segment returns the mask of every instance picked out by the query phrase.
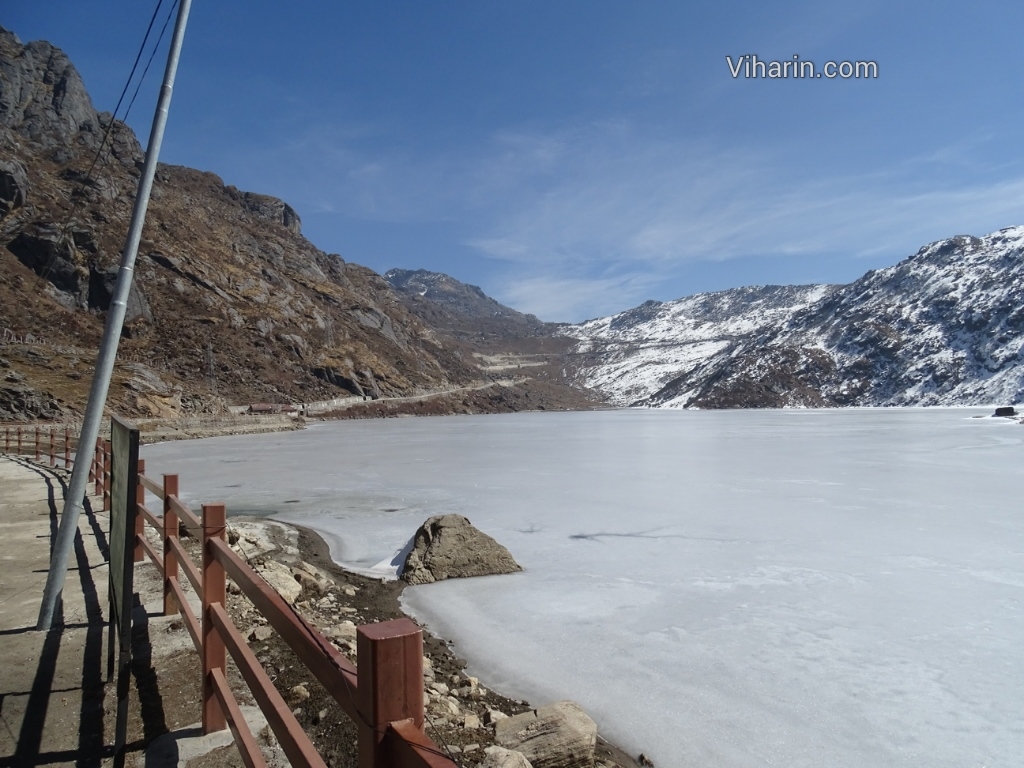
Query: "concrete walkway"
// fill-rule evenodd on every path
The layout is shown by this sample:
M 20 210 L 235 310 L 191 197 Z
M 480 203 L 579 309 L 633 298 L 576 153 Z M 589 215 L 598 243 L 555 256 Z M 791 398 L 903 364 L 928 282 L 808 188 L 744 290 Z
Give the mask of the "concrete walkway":
M 62 613 L 50 632 L 35 632 L 43 586 L 47 576 L 51 546 L 57 528 L 68 472 L 40 468 L 19 459 L 2 455 L 0 459 L 0 766 L 71 765 L 102 765 L 104 753 L 104 685 L 106 676 L 105 627 L 107 596 L 107 516 L 91 512 L 97 501 L 91 498 L 82 517 L 64 589 Z
M 0 455 L 0 768 L 28 768 L 32 766 L 74 766 L 78 768 L 104 768 L 115 765 L 113 747 L 117 705 L 115 679 L 108 680 L 107 643 L 109 513 L 92 511 L 102 507 L 102 499 L 90 496 L 81 517 L 64 589 L 60 617 L 49 632 L 34 631 L 69 474 L 65 470 L 39 466 L 23 458 Z M 141 768 L 184 768 L 198 758 L 201 765 L 242 765 L 229 730 L 202 736 L 199 728 L 201 668 L 198 655 L 178 616 L 162 616 L 162 579 L 147 559 L 134 570 L 133 657 L 125 765 Z M 260 709 L 246 704 L 252 698 L 242 695 L 242 711 L 254 734 L 267 727 Z M 271 766 L 288 764 L 277 747 L 266 755 Z M 186 593 L 194 612 L 199 612 L 198 598 L 185 583 Z M 231 667 L 228 678 L 238 690 L 245 690 Z

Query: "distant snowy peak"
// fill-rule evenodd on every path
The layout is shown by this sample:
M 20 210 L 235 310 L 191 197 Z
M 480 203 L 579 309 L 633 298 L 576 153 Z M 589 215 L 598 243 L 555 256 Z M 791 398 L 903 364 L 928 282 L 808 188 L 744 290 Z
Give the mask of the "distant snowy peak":
M 616 404 L 664 407 L 811 407 L 853 405 L 940 405 L 1020 402 L 1024 397 L 1024 227 L 1012 227 L 981 238 L 960 236 L 932 243 L 896 266 L 870 272 L 850 285 L 768 286 L 701 294 L 671 302 L 649 302 L 626 312 L 562 329 L 579 340 L 573 360 L 577 381 L 603 392 Z
M 648 301 L 636 308 L 605 318 L 594 320 L 575 326 L 583 337 L 613 341 L 637 340 L 679 341 L 681 333 L 687 340 L 704 339 L 745 334 L 787 318 L 797 309 L 805 307 L 833 291 L 836 287 L 825 285 L 790 286 L 771 285 L 739 288 L 699 294 L 669 302 Z
M 638 307 L 612 316 L 562 328 L 563 332 L 580 340 L 571 357 L 579 383 L 602 392 L 616 405 L 644 404 L 683 372 L 699 368 L 709 361 L 731 353 L 750 338 L 785 323 L 796 312 L 809 306 L 835 291 L 837 287 L 826 285 L 801 286 L 755 286 L 699 294 L 669 302 L 648 301 Z

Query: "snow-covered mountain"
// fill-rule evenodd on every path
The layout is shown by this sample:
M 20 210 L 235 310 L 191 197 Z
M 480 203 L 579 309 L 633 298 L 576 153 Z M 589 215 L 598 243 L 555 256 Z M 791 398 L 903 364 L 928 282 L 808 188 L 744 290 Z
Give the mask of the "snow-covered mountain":
M 850 285 L 766 286 L 702 294 L 670 302 L 649 302 L 617 315 L 561 328 L 579 341 L 571 361 L 576 381 L 605 393 L 615 404 L 672 407 L 795 407 L 909 405 L 1008 404 L 1024 401 L 1024 227 L 1011 227 L 981 238 L 960 236 L 932 243 L 894 267 L 869 272 Z

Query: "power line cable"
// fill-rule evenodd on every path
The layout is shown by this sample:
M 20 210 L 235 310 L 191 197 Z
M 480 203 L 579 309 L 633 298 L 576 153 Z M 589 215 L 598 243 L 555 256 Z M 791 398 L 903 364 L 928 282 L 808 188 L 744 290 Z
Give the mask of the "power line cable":
M 123 117 L 121 119 L 122 122 L 126 122 L 143 82 L 144 82 L 150 67 L 161 44 L 169 23 L 177 7 L 179 0 L 174 0 L 162 27 L 160 34 L 137 84 L 134 92 Z M 158 3 L 157 11 L 160 9 Z

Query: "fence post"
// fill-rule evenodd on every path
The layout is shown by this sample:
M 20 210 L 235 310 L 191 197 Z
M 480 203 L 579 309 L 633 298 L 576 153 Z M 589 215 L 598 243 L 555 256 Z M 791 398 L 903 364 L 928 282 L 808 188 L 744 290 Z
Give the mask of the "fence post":
M 48 431 L 49 433 L 49 458 L 51 467 L 56 467 L 56 462 L 55 439 L 52 424 Z
M 102 496 L 102 487 L 101 483 L 102 471 L 102 440 L 97 437 L 94 453 L 92 473 L 92 477 L 95 485 L 93 495 L 98 496 Z
M 217 669 L 226 675 L 226 649 L 223 641 L 213 624 L 210 606 L 216 603 L 224 605 L 226 601 L 226 580 L 224 568 L 213 556 L 210 540 L 215 538 L 224 540 L 226 513 L 224 504 L 203 504 L 202 509 L 203 580 L 202 609 L 202 636 L 203 684 L 202 731 L 204 735 L 216 731 L 223 730 L 226 726 L 225 716 L 216 697 L 211 671 Z
M 142 562 L 145 558 L 145 552 L 141 542 L 145 532 L 146 521 L 141 511 L 137 509 L 135 517 L 135 532 L 133 540 L 134 562 Z M 139 481 L 136 488 L 136 504 L 140 506 L 145 506 L 145 488 Z M 142 459 L 137 459 L 138 474 L 142 476 L 145 472 L 145 461 Z
M 34 455 L 34 460 L 39 463 L 40 459 L 40 429 L 38 425 L 36 425 L 34 431 L 35 442 Z
M 103 511 L 111 511 L 111 484 L 112 454 L 110 441 L 103 440 L 102 477 Z
M 20 425 L 17 428 L 17 449 L 18 455 L 22 455 L 23 441 L 23 431 Z
M 357 653 L 358 699 L 361 717 L 358 726 L 358 768 L 382 768 L 385 764 L 381 742 L 389 722 L 412 719 L 414 726 L 422 731 L 424 722 L 422 682 L 422 634 L 420 628 L 406 618 L 357 627 Z
M 172 580 L 177 580 L 179 571 L 177 559 L 170 540 L 178 538 L 179 532 L 179 523 L 178 518 L 169 501 L 171 496 L 178 497 L 178 474 L 168 475 L 164 474 L 163 479 L 163 562 L 164 566 L 163 581 L 163 607 L 164 615 L 172 615 L 180 612 L 173 595 L 171 584 Z
M 66 469 L 72 469 L 71 449 L 70 428 L 66 426 L 64 432 L 64 464 Z

